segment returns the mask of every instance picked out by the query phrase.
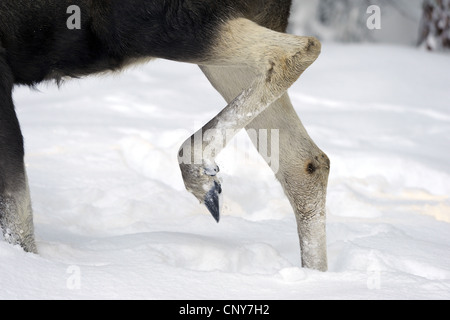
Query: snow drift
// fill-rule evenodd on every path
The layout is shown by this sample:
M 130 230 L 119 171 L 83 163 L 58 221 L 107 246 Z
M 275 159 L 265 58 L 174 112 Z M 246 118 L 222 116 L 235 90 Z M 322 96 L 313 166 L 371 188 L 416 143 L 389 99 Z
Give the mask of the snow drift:
M 324 43 L 322 56 L 290 90 L 293 102 L 310 134 L 332 160 L 328 200 L 328 239 L 330 272 L 324 273 L 301 269 L 298 239 L 292 210 L 270 170 L 256 154 L 243 132 L 218 158 L 223 180 L 225 206 L 221 223 L 217 225 L 207 211 L 184 189 L 177 162 L 177 150 L 185 139 L 226 105 L 195 66 L 161 61 L 129 70 L 120 76 L 95 77 L 67 82 L 59 91 L 53 84 L 38 86 L 39 92 L 21 88 L 14 95 L 26 142 L 26 160 L 33 202 L 39 255 L 28 254 L 1 241 L 0 299 L 99 299 L 422 299 L 450 299 L 450 104 L 450 57 L 400 47 L 339 45 Z

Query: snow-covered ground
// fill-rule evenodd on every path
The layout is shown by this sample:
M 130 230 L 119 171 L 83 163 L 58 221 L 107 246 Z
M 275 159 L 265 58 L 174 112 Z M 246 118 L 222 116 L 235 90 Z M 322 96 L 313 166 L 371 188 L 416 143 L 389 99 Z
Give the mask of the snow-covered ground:
M 17 248 L 0 241 L 0 299 L 35 298 L 54 299 L 100 298 L 195 299 L 450 299 L 450 56 L 423 52 L 403 47 L 364 45 L 341 45 L 325 43 L 321 57 L 290 90 L 292 100 L 310 134 L 332 160 L 328 200 L 328 221 L 329 273 L 301 269 L 298 239 L 293 212 L 270 170 L 252 149 L 245 135 L 240 134 L 233 145 L 225 150 L 218 160 L 224 182 L 224 207 L 221 223 L 217 225 L 206 209 L 184 190 L 177 162 L 177 150 L 184 140 L 226 105 L 195 66 L 164 61 L 158 61 L 128 70 L 124 74 L 69 81 L 59 91 L 53 84 L 41 85 L 38 92 L 25 88 L 16 89 L 14 97 L 26 140 L 26 159 L 32 195 L 39 255 L 28 254 Z

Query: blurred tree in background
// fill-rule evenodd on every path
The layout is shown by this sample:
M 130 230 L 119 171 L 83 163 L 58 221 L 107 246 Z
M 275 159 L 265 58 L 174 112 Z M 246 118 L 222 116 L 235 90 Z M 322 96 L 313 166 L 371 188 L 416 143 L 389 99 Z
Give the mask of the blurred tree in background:
M 386 43 L 413 46 L 417 45 L 418 39 L 420 44 L 430 50 L 441 50 L 450 47 L 450 0 L 294 0 L 291 21 L 290 32 L 301 35 L 313 35 L 324 41 Z M 368 6 L 377 5 L 381 10 L 381 30 L 372 30 L 367 27 L 367 19 L 371 16 L 367 12 Z
M 423 7 L 423 14 L 420 29 L 419 45 L 425 46 L 428 50 L 450 50 L 450 0 L 424 0 Z

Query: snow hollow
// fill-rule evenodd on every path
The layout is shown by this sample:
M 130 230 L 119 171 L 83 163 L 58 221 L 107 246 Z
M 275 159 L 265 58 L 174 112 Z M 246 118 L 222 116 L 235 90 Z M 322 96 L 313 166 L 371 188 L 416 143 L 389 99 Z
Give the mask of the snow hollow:
M 324 43 L 322 56 L 290 90 L 293 102 L 311 136 L 330 157 L 332 164 L 327 205 L 328 223 L 329 273 L 301 269 L 299 247 L 293 213 L 271 171 L 256 154 L 245 135 L 240 134 L 218 159 L 223 179 L 224 206 L 221 224 L 216 224 L 207 211 L 184 189 L 177 161 L 177 150 L 185 139 L 224 107 L 225 103 L 195 66 L 160 60 L 128 70 L 122 74 L 68 81 L 59 89 L 53 84 L 40 85 L 37 90 L 17 88 L 14 95 L 26 142 L 26 161 L 30 182 L 39 255 L 28 254 L 17 248 L 0 241 L 0 299 L 376 299 L 450 299 L 450 56 L 400 47 L 376 45 L 341 45 Z

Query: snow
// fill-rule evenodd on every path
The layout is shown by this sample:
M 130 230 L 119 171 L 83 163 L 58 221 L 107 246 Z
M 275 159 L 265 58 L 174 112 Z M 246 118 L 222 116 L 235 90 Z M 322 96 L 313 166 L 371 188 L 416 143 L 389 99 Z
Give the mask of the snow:
M 38 91 L 25 88 L 16 89 L 14 96 L 26 141 L 26 161 L 32 197 L 39 255 L 33 255 L 0 241 L 0 299 L 406 299 L 450 299 L 450 90 L 450 56 L 395 46 L 367 45 L 348 45 L 324 43 L 322 56 L 290 90 L 292 100 L 310 134 L 332 160 L 327 207 L 328 221 L 329 272 L 325 273 L 300 268 L 300 253 L 295 221 L 291 207 L 268 167 L 252 148 L 248 138 L 242 132 L 218 158 L 224 193 L 221 223 L 217 224 L 208 212 L 184 187 L 178 167 L 177 151 L 186 139 L 224 107 L 224 103 L 196 66 L 160 60 L 128 70 L 124 74 L 68 81 L 60 90 L 52 84 L 40 85 Z

